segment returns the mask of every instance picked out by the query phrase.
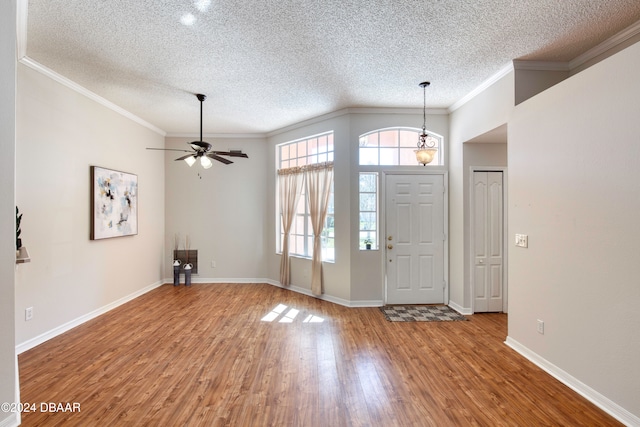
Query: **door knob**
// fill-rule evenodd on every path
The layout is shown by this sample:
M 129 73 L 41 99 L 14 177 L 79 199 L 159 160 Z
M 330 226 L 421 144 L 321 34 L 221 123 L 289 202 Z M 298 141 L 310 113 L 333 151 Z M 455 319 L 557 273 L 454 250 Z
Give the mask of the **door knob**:
M 387 247 L 389 249 L 393 249 L 393 245 L 392 244 L 388 244 Z

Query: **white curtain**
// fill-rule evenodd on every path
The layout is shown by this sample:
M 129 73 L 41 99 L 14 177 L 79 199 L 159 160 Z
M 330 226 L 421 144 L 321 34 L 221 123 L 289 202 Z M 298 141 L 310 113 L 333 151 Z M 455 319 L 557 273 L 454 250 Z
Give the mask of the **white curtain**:
M 306 190 L 309 206 L 310 216 L 314 237 L 314 243 L 312 265 L 312 272 L 311 289 L 313 294 L 317 295 L 321 295 L 323 291 L 322 262 L 322 254 L 321 235 L 323 230 L 329 204 L 330 195 L 333 178 L 333 161 L 305 166 L 305 172 Z
M 290 284 L 289 236 L 293 221 L 296 215 L 296 210 L 303 183 L 303 172 L 301 168 L 278 169 L 278 181 L 280 209 L 282 216 L 282 224 L 284 236 L 283 239 L 281 264 L 280 269 L 280 281 L 282 285 L 287 286 Z

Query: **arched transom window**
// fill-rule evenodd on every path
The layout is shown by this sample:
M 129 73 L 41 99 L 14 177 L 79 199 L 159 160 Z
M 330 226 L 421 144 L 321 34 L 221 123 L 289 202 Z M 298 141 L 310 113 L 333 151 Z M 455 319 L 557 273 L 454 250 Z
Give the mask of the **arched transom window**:
M 393 128 L 380 129 L 361 135 L 359 139 L 359 165 L 399 165 L 414 166 L 418 165 L 415 152 L 417 148 L 418 139 L 422 129 L 401 127 Z M 426 131 L 429 135 L 429 140 L 434 143 L 438 151 L 433 160 L 429 165 L 442 165 L 442 136 Z

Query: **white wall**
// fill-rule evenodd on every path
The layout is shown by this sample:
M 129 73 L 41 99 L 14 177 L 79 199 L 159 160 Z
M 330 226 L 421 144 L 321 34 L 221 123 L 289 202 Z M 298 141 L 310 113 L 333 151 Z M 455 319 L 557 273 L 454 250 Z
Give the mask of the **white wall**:
M 464 143 L 476 137 L 507 123 L 514 106 L 514 74 L 512 70 L 477 96 L 453 112 L 450 117 L 449 170 L 449 240 L 450 270 L 450 302 L 466 312 L 471 312 L 471 299 L 472 295 L 468 278 L 468 265 L 465 261 L 465 255 L 468 251 L 469 239 L 465 232 L 464 211 L 466 198 L 465 187 L 468 182 L 464 159 Z
M 15 350 L 15 321 L 14 317 L 15 281 L 15 136 L 16 129 L 15 124 L 16 113 L 15 109 L 16 91 L 16 0 L 0 2 L 0 198 L 1 202 L 0 207 L 0 402 L 19 402 L 17 370 Z M 17 425 L 20 418 L 18 413 L 4 412 L 0 411 L 0 425 Z
M 515 108 L 508 130 L 509 196 L 509 234 L 522 233 L 529 235 L 529 249 L 511 248 L 509 252 L 509 339 L 518 343 L 634 415 L 635 423 L 640 422 L 640 351 L 640 252 L 638 245 L 640 238 L 640 171 L 638 167 L 640 124 L 640 44 L 636 44 L 539 94 Z M 544 335 L 536 332 L 537 318 L 545 322 Z
M 518 67 L 526 67 L 528 61 L 514 61 L 516 69 L 515 72 L 515 103 L 516 105 L 532 97 L 563 80 L 569 77 L 569 71 L 535 70 L 536 69 L 518 69 Z
M 203 139 L 213 145 L 213 150 L 224 151 L 231 149 L 239 149 L 248 154 L 249 158 L 228 158 L 235 163 L 228 165 L 213 160 L 213 166 L 207 170 L 203 169 L 199 162 L 190 167 L 183 161 L 175 161 L 182 153 L 171 151 L 164 153 L 155 151 L 152 155 L 165 162 L 166 205 L 165 210 L 165 264 L 164 277 L 171 280 L 173 274 L 171 264 L 175 234 L 180 236 L 180 249 L 184 249 L 186 235 L 190 237 L 192 249 L 198 249 L 198 275 L 192 275 L 192 281 L 223 281 L 227 279 L 234 281 L 261 279 L 267 277 L 267 257 L 265 253 L 267 232 L 273 228 L 267 226 L 265 209 L 267 205 L 266 154 L 266 141 L 262 138 L 209 138 L 205 135 Z M 189 149 L 188 142 L 200 139 L 195 138 L 166 138 L 166 148 Z M 216 268 L 211 267 L 213 260 Z
M 79 93 L 24 65 L 18 64 L 16 187 L 17 204 L 24 215 L 22 220 L 23 242 L 28 248 L 33 261 L 18 270 L 15 305 L 16 343 L 22 344 L 157 283 L 161 281 L 164 244 L 164 162 L 144 147 L 162 147 L 164 137 L 112 111 Z M 90 209 L 90 164 L 137 174 L 139 182 L 138 215 L 139 235 L 95 241 L 89 241 Z M 24 311 L 28 307 L 33 307 L 33 320 L 25 322 Z

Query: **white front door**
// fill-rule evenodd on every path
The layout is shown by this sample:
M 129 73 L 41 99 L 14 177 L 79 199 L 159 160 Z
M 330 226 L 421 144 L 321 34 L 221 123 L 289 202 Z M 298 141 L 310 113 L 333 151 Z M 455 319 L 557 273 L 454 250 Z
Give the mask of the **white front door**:
M 473 269 L 474 305 L 474 312 L 498 312 L 503 311 L 503 229 L 503 173 L 492 171 L 475 171 L 473 185 L 473 234 L 474 238 L 473 247 L 473 253 L 474 265 Z
M 386 178 L 385 190 L 386 206 L 386 239 L 381 243 L 386 252 L 386 304 L 424 304 L 443 303 L 445 290 L 444 267 L 445 262 L 444 247 L 445 234 L 444 229 L 444 175 L 394 175 L 388 174 Z

